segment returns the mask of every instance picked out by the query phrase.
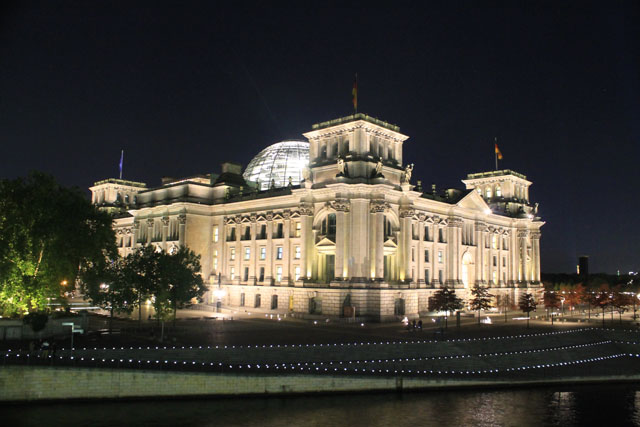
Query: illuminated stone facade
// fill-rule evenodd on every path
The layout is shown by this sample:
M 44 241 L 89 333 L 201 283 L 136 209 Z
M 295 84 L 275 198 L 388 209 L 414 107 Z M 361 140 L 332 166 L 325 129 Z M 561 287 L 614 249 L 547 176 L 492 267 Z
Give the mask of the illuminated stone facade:
M 166 251 L 183 244 L 201 255 L 202 275 L 212 288 L 206 300 L 233 307 L 337 316 L 353 315 L 385 321 L 428 311 L 429 299 L 438 288 L 448 286 L 465 298 L 475 283 L 491 287 L 494 294 L 508 294 L 517 299 L 518 293 L 540 288 L 540 227 L 544 224 L 537 215 L 537 205 L 529 204 L 527 177 L 509 170 L 471 174 L 463 181 L 467 188 L 424 191 L 412 183 L 413 164 L 403 163 L 403 143 L 408 139 L 397 127 L 362 114 L 355 115 L 315 125 L 304 135 L 309 142 L 309 166 L 301 184 L 257 190 L 254 184 L 244 182 L 240 165 L 224 164 L 221 175 L 166 183 L 150 190 L 131 182 L 129 201 L 135 204 L 114 221 L 120 252 L 124 255 L 140 244 L 153 244 Z M 108 180 L 91 188 L 95 195 Z M 126 182 L 112 183 L 122 189 Z

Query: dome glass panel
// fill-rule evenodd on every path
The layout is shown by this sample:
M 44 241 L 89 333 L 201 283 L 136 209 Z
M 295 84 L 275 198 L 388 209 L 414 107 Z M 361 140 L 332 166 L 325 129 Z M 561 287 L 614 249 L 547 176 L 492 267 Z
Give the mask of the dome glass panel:
M 266 148 L 253 158 L 245 170 L 243 176 L 245 180 L 258 184 L 260 190 L 265 190 L 269 188 L 273 179 L 275 187 L 283 187 L 288 186 L 290 176 L 292 185 L 299 185 L 303 178 L 302 172 L 309 162 L 309 143 L 304 141 L 282 141 Z

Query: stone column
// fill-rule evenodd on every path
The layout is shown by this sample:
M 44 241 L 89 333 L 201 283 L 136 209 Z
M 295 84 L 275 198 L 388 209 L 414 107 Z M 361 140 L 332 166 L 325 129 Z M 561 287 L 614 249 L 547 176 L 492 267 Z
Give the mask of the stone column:
M 519 246 L 520 260 L 520 271 L 519 280 L 525 284 L 528 280 L 526 276 L 527 270 L 526 253 L 528 232 L 527 230 L 519 230 L 518 233 Z
M 372 246 L 372 260 L 371 264 L 373 268 L 375 279 L 380 281 L 384 280 L 384 214 L 386 207 L 385 201 L 376 200 L 371 202 L 370 209 L 370 213 L 372 217 L 371 225 L 372 229 L 371 240 Z
M 147 228 L 147 240 L 146 244 L 148 245 L 151 244 L 153 238 L 154 232 L 154 223 L 155 223 L 154 219 L 150 218 L 146 220 Z
M 347 259 L 347 243 L 346 217 L 349 210 L 349 201 L 346 199 L 337 199 L 333 204 L 333 206 L 336 211 L 336 237 L 335 268 L 335 277 L 341 280 L 345 278 L 347 273 L 347 269 L 344 261 Z
M 533 281 L 540 282 L 540 241 L 541 233 L 536 230 L 531 232 L 532 246 L 532 255 Z
M 283 270 L 281 283 L 288 286 L 291 275 L 290 268 L 291 270 L 290 243 L 290 234 L 291 226 L 290 211 L 284 211 L 283 214 L 284 221 L 283 230 L 284 234 L 283 253 Z
M 169 223 L 169 217 L 165 216 L 161 218 L 162 224 L 162 247 L 163 251 L 167 252 L 167 242 Z
M 369 247 L 369 201 L 366 199 L 352 199 L 350 208 L 349 223 L 351 235 L 349 240 L 349 265 L 350 277 L 355 281 L 363 281 L 370 277 L 370 266 L 368 249 Z
M 251 243 L 250 247 L 251 253 L 251 260 L 249 268 L 249 280 L 250 284 L 256 284 L 257 277 L 257 265 L 259 257 L 256 239 L 257 231 L 258 233 L 257 224 L 257 216 L 254 212 L 250 217 L 250 221 Z
M 411 279 L 414 280 L 411 267 L 412 263 L 411 257 L 412 235 L 412 218 L 415 213 L 412 209 L 405 209 L 400 212 L 401 224 L 402 246 L 402 257 L 404 276 L 405 280 Z
M 448 254 L 447 265 L 449 270 L 447 275 L 451 285 L 454 287 L 459 286 L 460 282 L 460 265 L 459 254 L 461 231 L 463 223 L 462 219 L 457 217 L 452 217 L 448 219 L 447 234 L 448 235 L 447 242 Z
M 140 233 L 140 224 L 139 220 L 135 219 L 133 223 L 133 236 L 131 244 L 132 251 L 135 248 L 138 242 L 139 237 Z
M 182 214 L 178 216 L 179 229 L 179 245 L 181 246 L 185 246 L 186 236 L 186 224 L 187 218 L 185 214 Z
M 311 280 L 312 272 L 313 250 L 314 240 L 312 228 L 313 214 L 313 205 L 309 203 L 302 203 L 299 210 L 301 217 L 301 267 L 302 265 L 301 277 Z
M 425 267 L 424 266 L 424 233 L 425 221 L 424 223 L 425 215 L 420 213 L 419 218 L 417 223 L 418 229 L 418 234 L 417 257 L 416 263 L 417 265 L 417 277 L 414 278 L 417 282 L 418 287 L 424 287 L 425 282 L 424 271 Z
M 484 238 L 487 225 L 483 222 L 475 222 L 476 244 L 476 261 L 475 259 L 476 267 L 476 283 L 481 284 L 485 283 L 484 274 L 484 260 L 485 240 Z

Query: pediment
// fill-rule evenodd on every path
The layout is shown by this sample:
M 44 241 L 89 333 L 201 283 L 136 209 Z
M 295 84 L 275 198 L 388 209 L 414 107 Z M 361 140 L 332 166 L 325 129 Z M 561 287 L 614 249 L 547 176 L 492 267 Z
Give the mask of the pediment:
M 456 206 L 472 210 L 482 211 L 483 213 L 490 209 L 489 207 L 482 197 L 475 191 L 471 191 L 457 203 Z
M 317 244 L 316 242 L 316 246 L 319 247 L 335 246 L 335 242 L 334 242 L 329 239 L 325 237 L 323 237 Z
M 389 248 L 397 248 L 397 245 L 393 240 L 389 239 L 384 242 L 383 246 Z

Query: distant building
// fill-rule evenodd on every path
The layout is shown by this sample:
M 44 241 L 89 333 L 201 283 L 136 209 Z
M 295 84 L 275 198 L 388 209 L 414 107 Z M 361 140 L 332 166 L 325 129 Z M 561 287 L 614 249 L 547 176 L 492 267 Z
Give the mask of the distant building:
M 201 255 L 202 275 L 212 290 L 206 296 L 210 304 L 220 299 L 227 306 L 338 316 L 352 313 L 382 321 L 417 315 L 428 310 L 430 296 L 446 285 L 465 297 L 475 284 L 492 287 L 492 293 L 512 295 L 540 288 L 540 229 L 544 223 L 537 215 L 537 205 L 529 203 L 529 182 L 524 175 L 508 170 L 470 174 L 463 182 L 466 188 L 426 192 L 412 183 L 413 166 L 403 158 L 403 143 L 409 138 L 396 126 L 360 113 L 315 125 L 304 135 L 308 142 L 286 141 L 266 148 L 250 162 L 243 174 L 240 164 L 224 163 L 220 175 L 163 181 L 160 187 L 148 188 L 143 184 L 119 180 L 100 181 L 91 188 L 94 202 L 105 208 L 122 212 L 114 222 L 120 254 L 125 255 L 140 245 L 150 244 L 168 252 L 184 244 Z
M 577 273 L 581 280 L 586 281 L 588 281 L 589 275 L 589 256 L 585 255 L 583 255 L 578 258 L 578 269 Z

